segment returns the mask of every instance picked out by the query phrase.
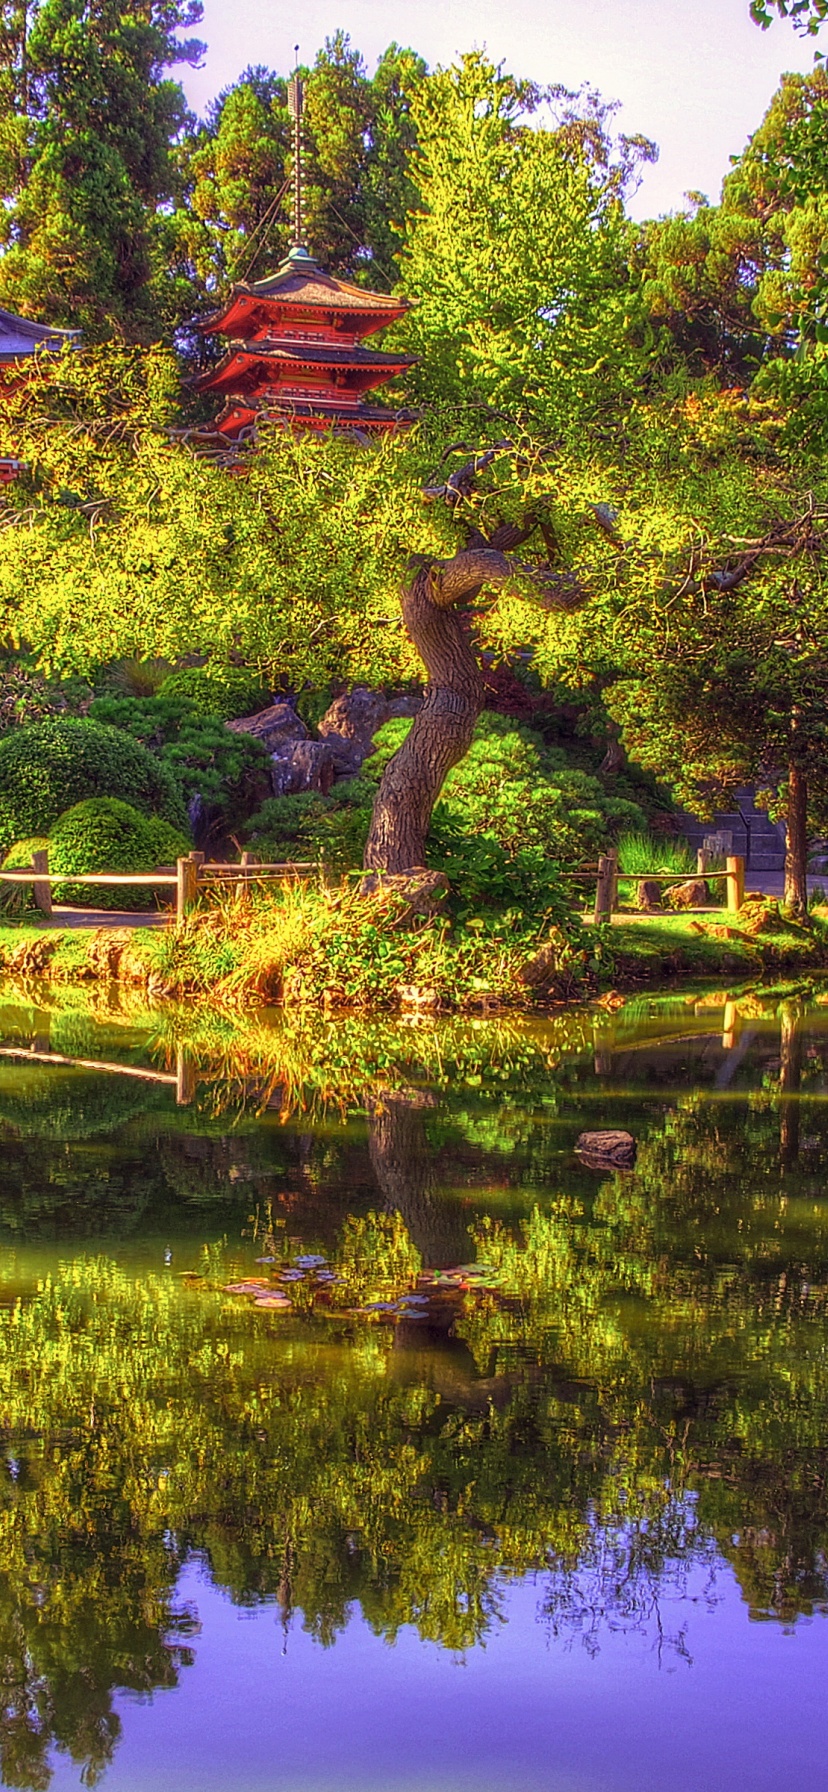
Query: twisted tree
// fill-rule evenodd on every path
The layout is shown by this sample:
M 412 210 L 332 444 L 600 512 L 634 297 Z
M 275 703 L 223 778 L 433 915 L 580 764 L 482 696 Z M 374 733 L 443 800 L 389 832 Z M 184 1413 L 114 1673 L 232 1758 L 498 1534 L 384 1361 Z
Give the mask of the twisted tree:
M 575 574 L 552 564 L 557 552 L 555 539 L 542 513 L 533 509 L 519 522 L 501 522 L 487 535 L 474 524 L 466 524 L 466 544 L 449 559 L 412 557 L 400 599 L 405 627 L 429 675 L 423 704 L 402 746 L 386 767 L 374 804 L 364 861 L 366 869 L 394 874 L 423 869 L 431 815 L 449 770 L 463 758 L 472 743 L 475 725 L 485 705 L 484 679 L 473 637 L 473 608 L 484 590 L 496 591 L 511 581 L 520 581 L 544 608 L 570 610 L 586 601 L 587 593 Z M 511 443 L 500 443 L 466 462 L 442 484 L 426 488 L 426 497 L 443 499 L 454 511 L 469 499 L 477 475 L 500 454 L 511 452 Z M 513 551 L 537 532 L 543 537 L 547 558 L 535 561 L 517 560 Z

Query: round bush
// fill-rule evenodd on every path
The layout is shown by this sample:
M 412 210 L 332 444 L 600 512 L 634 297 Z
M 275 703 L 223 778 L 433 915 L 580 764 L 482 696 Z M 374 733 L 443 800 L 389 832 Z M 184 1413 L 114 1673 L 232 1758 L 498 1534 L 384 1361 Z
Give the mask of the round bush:
M 25 913 L 34 908 L 33 888 L 31 884 L 0 884 L 0 908 L 6 917 Z M 48 849 L 49 840 L 41 835 L 14 842 L 2 861 L 3 869 L 18 870 L 26 869 L 31 865 L 34 852 Z
M 148 815 L 156 813 L 175 826 L 186 827 L 186 817 L 179 788 L 171 771 L 151 752 L 123 731 L 83 718 L 51 719 L 12 730 L 0 740 L 0 852 L 22 837 L 49 831 L 66 808 L 92 797 L 117 796 Z
M 186 837 L 161 818 L 145 816 L 124 801 L 106 797 L 83 801 L 62 814 L 49 835 L 50 870 L 56 873 L 149 872 L 171 863 L 190 850 Z M 144 885 L 107 887 L 68 883 L 52 887 L 57 901 L 110 909 L 144 909 L 154 906 L 156 892 Z
M 193 714 L 202 717 L 217 717 L 224 721 L 256 713 L 269 705 L 270 697 L 258 674 L 243 667 L 209 667 L 189 668 L 171 674 L 160 687 L 158 695 L 161 699 L 184 699 L 191 706 Z

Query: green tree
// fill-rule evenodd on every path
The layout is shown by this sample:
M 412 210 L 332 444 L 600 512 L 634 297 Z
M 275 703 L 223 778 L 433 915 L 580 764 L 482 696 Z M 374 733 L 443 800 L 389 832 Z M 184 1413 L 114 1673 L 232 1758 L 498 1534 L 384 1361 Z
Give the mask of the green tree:
M 51 322 L 81 325 L 93 339 L 114 331 L 139 340 L 155 332 L 174 306 L 166 292 L 163 211 L 175 196 L 178 179 L 171 147 L 188 119 L 181 85 L 165 76 L 167 68 L 197 60 L 204 47 L 193 38 L 176 36 L 179 29 L 187 31 L 201 18 L 200 0 L 138 0 L 126 10 L 112 0 L 41 0 L 33 5 L 8 7 L 0 51 L 6 98 L 15 109 L 5 118 L 0 156 L 4 205 L 0 290 L 4 302 Z
M 489 409 L 546 431 L 573 433 L 590 423 L 606 424 L 615 406 L 628 399 L 641 374 L 640 315 L 636 280 L 628 264 L 632 233 L 623 213 L 623 195 L 640 161 L 654 159 L 655 148 L 643 139 L 621 139 L 617 155 L 608 133 L 611 111 L 593 94 L 585 100 L 514 79 L 475 52 L 423 82 L 412 107 L 418 146 L 411 166 L 418 199 L 407 221 L 401 264 L 404 289 L 417 302 L 404 328 L 406 341 L 420 358 L 412 388 L 423 398 Z M 558 109 L 552 125 L 532 122 L 542 105 Z

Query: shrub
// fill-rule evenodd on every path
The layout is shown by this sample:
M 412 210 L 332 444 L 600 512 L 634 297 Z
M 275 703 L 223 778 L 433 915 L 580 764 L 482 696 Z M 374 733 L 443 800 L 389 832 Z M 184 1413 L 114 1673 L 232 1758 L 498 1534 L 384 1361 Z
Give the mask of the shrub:
M 174 825 L 185 826 L 185 813 L 180 793 L 168 769 L 151 752 L 119 730 L 86 718 L 50 719 L 17 729 L 0 739 L 0 851 L 19 838 L 50 830 L 65 809 L 88 798 L 116 795 L 147 814 L 158 813 Z
M 339 783 L 325 796 L 318 792 L 308 792 L 270 799 L 251 817 L 244 830 L 245 843 L 261 857 L 275 861 L 290 859 L 321 861 L 328 870 L 340 872 L 359 868 L 362 863 L 375 787 L 366 780 L 354 778 Z
M 232 733 L 216 715 L 201 715 L 186 697 L 170 695 L 144 699 L 107 697 L 96 700 L 91 709 L 93 718 L 124 730 L 158 755 L 178 785 L 184 804 L 196 804 L 202 834 L 214 827 L 237 827 L 261 804 L 270 787 L 268 754 L 262 743 L 245 734 Z
M 0 884 L 0 908 L 6 917 L 22 914 L 32 909 L 34 905 L 32 885 L 20 884 Z M 41 835 L 15 842 L 2 860 L 3 869 L 11 870 L 26 869 L 31 865 L 33 852 L 48 849 L 49 840 Z
M 170 674 L 160 686 L 158 694 L 161 699 L 184 699 L 195 715 L 227 720 L 255 713 L 266 707 L 270 701 L 269 693 L 257 673 L 244 668 L 208 665 L 202 668 L 190 668 Z
M 111 872 L 150 872 L 188 852 L 190 846 L 185 836 L 159 817 L 147 817 L 126 802 L 106 797 L 81 802 L 62 814 L 52 830 L 49 841 L 50 868 L 54 873 Z M 154 905 L 155 893 L 149 886 L 118 886 L 111 888 L 69 883 L 54 887 L 57 900 L 104 908 L 148 908 Z

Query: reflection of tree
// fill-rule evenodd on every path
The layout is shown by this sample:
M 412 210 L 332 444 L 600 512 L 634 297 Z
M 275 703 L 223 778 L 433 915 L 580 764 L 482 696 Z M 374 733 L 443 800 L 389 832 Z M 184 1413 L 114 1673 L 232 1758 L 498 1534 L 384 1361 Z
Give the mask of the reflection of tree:
M 468 1250 L 467 1218 L 452 1197 L 438 1192 L 433 1158 L 425 1132 L 425 1112 L 434 1101 L 413 1092 L 399 1093 L 384 1092 L 371 1105 L 370 1153 L 373 1170 L 389 1211 L 400 1213 L 426 1268 L 462 1262 Z

